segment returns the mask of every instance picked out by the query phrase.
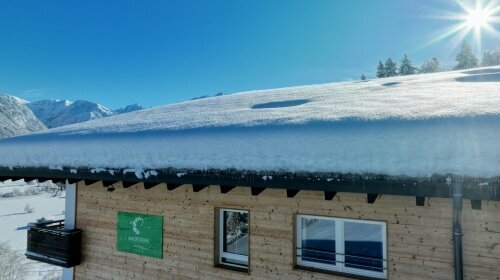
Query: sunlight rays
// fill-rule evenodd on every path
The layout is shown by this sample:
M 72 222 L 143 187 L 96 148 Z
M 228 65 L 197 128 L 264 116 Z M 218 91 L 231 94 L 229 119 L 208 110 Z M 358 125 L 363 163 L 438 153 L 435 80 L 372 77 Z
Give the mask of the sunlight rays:
M 471 28 L 479 29 L 489 24 L 491 14 L 489 13 L 492 12 L 487 10 L 483 10 L 479 5 L 475 10 L 471 11 L 470 10 L 467 16 L 466 24 Z
M 455 21 L 456 23 L 445 29 L 441 30 L 427 42 L 422 46 L 425 47 L 446 39 L 450 39 L 453 44 L 452 50 L 459 45 L 462 40 L 472 33 L 473 43 L 478 52 L 481 53 L 482 49 L 481 42 L 482 36 L 490 36 L 494 38 L 500 38 L 500 32 L 493 26 L 500 23 L 500 1 L 498 0 L 485 1 L 479 0 L 471 1 L 456 0 L 454 1 L 462 10 L 462 12 L 456 13 L 445 12 L 438 17 L 441 19 Z

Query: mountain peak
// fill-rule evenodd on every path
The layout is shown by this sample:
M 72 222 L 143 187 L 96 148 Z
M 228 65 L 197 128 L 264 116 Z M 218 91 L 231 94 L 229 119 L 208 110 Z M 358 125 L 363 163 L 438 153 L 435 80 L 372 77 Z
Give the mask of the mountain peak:
M 116 114 L 121 114 L 136 111 L 144 109 L 143 107 L 136 103 L 123 107 L 116 110 L 115 111 Z
M 31 102 L 22 99 L 11 95 L 0 93 L 0 129 L 0 139 L 6 137 L 18 135 L 45 129 L 46 127 L 51 128 L 98 119 L 118 114 L 131 112 L 144 109 L 143 107 L 136 103 L 121 108 L 114 111 L 100 104 L 85 100 L 78 100 L 74 101 L 54 99 L 47 99 Z
M 71 101 L 67 100 L 41 100 L 27 104 L 33 112 L 47 127 L 52 128 L 86 121 L 94 119 L 101 118 L 113 115 L 113 111 L 99 104 L 84 100 Z
M 27 101 L 24 100 L 11 95 L 4 94 L 0 94 L 0 139 L 2 138 L 20 135 L 45 129 L 45 125 L 41 123 L 27 106 Z

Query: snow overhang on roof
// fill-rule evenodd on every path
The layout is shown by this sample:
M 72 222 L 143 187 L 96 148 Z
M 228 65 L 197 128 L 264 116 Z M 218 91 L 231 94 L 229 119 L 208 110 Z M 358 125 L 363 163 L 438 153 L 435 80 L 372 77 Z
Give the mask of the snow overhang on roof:
M 250 170 L 258 175 L 275 173 L 298 174 L 380 174 L 393 177 L 426 180 L 436 174 L 441 177 L 454 176 L 493 180 L 500 175 L 500 66 L 470 70 L 372 80 L 257 91 L 188 101 L 63 127 L 0 141 L 0 166 L 12 168 L 46 169 L 52 166 L 61 166 L 67 169 L 90 170 L 99 167 L 118 170 L 144 168 L 159 170 L 218 170 L 230 174 L 233 169 L 242 174 Z

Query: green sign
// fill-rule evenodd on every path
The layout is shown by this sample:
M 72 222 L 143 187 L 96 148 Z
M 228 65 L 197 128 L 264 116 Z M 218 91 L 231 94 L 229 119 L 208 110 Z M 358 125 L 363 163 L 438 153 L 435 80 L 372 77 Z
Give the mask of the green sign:
M 161 216 L 122 212 L 118 212 L 117 219 L 117 250 L 161 259 L 163 251 L 163 216 Z

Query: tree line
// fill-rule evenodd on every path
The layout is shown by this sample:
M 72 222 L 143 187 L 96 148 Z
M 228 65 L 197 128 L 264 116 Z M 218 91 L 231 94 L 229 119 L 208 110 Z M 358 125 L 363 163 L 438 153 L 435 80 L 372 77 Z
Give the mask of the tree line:
M 380 78 L 409 75 L 440 72 L 447 70 L 440 66 L 438 58 L 434 57 L 431 59 L 426 61 L 419 67 L 415 67 L 406 53 L 401 60 L 399 67 L 395 61 L 391 58 L 388 58 L 385 62 L 379 61 L 375 77 Z M 469 43 L 464 40 L 461 45 L 455 59 L 457 63 L 453 69 L 456 70 L 467 69 L 482 66 L 489 66 L 500 65 L 500 49 L 484 52 L 481 61 L 475 56 Z M 366 80 L 366 76 L 361 74 L 361 80 Z

